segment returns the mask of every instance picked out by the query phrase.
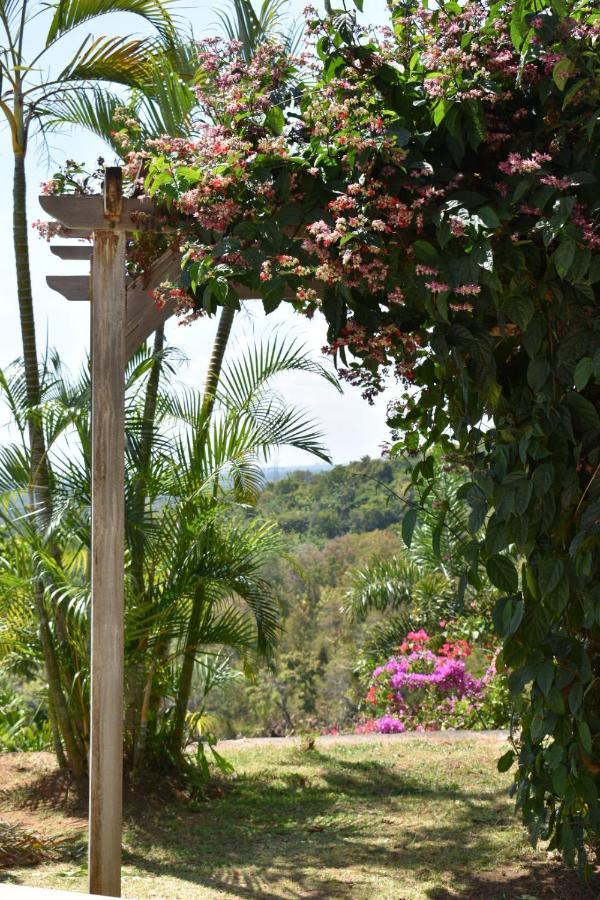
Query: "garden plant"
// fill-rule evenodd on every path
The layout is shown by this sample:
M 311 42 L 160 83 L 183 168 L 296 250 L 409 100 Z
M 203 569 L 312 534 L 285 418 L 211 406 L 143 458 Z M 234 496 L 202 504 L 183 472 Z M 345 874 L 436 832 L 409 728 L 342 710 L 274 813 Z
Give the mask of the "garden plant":
M 600 368 L 598 177 L 598 11 L 587 0 L 521 0 L 515 3 L 441 3 L 433 10 L 393 0 L 389 28 L 379 32 L 360 26 L 353 10 L 328 8 L 324 19 L 307 10 L 313 50 L 294 60 L 280 45 L 266 42 L 248 62 L 234 43 L 209 40 L 200 45 L 194 132 L 189 139 L 163 138 L 138 146 L 121 133 L 127 170 L 134 179 L 144 164 L 144 188 L 179 226 L 183 265 L 179 285 L 163 284 L 156 302 L 174 294 L 187 319 L 213 313 L 219 304 L 237 304 L 236 283 L 262 296 L 267 312 L 287 298 L 307 316 L 320 309 L 329 323 L 330 348 L 344 376 L 371 397 L 393 372 L 406 389 L 389 416 L 398 438 L 392 450 L 418 456 L 412 478 L 426 485 L 434 463 L 427 450 L 435 443 L 470 472 L 461 492 L 471 507 L 463 584 L 478 587 L 480 565 L 502 594 L 494 610 L 495 626 L 504 646 L 498 665 L 508 670 L 512 692 L 527 695 L 513 749 L 500 762 L 504 769 L 516 762 L 515 797 L 534 838 L 544 838 L 584 869 L 600 828 L 599 608 L 600 426 L 598 407 Z M 418 513 L 411 510 L 404 532 L 408 541 Z M 446 509 L 439 509 L 439 529 L 445 526 Z

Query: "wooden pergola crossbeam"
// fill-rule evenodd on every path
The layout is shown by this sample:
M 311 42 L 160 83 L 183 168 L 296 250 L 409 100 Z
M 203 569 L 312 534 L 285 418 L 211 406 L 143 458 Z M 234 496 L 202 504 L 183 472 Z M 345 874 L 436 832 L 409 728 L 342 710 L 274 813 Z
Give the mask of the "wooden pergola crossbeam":
M 67 229 L 78 231 L 89 232 L 107 229 L 104 197 L 95 195 L 76 195 L 66 196 L 44 195 L 38 199 L 43 210 Z M 153 201 L 146 197 L 138 198 L 123 198 L 119 217 L 111 217 L 111 230 L 131 232 L 137 231 L 154 232 L 173 231 L 174 227 L 165 216 L 158 212 Z
M 50 246 L 50 251 L 56 256 L 64 260 L 78 260 L 91 261 L 93 250 L 91 243 L 87 245 L 54 245 Z
M 51 275 L 46 277 L 46 284 L 53 290 L 58 292 L 68 300 L 74 302 L 90 301 L 91 292 L 90 275 L 74 276 L 63 276 Z
M 165 280 L 176 280 L 180 270 L 180 257 L 169 251 L 160 256 L 154 263 L 144 279 L 126 279 L 125 286 L 126 295 L 125 348 L 126 358 L 130 359 L 141 344 L 155 331 L 162 326 L 175 313 L 175 304 L 170 302 L 159 308 L 151 296 L 152 290 Z M 56 276 L 52 275 L 45 278 L 48 286 L 70 301 L 76 302 L 92 300 L 92 290 L 93 278 L 89 275 Z

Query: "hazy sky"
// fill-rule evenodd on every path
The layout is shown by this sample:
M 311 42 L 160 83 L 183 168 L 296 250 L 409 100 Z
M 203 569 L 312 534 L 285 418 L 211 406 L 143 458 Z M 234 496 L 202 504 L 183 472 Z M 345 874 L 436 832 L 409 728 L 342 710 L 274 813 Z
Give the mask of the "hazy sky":
M 361 397 L 357 389 L 345 385 L 342 397 L 330 386 L 314 377 L 299 375 L 281 378 L 278 388 L 294 402 L 308 409 L 321 424 L 334 462 L 345 462 L 365 454 L 378 455 L 380 444 L 386 439 L 385 408 L 390 396 L 383 395 L 372 408 Z M 42 351 L 46 343 L 58 350 L 64 362 L 74 371 L 81 365 L 89 346 L 89 304 L 70 303 L 46 287 L 45 277 L 49 274 L 84 274 L 89 264 L 60 261 L 50 253 L 48 246 L 32 231 L 30 241 L 33 289 L 39 347 Z M 0 232 L 3 237 L 3 251 L 0 255 L 0 283 L 2 291 L 0 306 L 0 366 L 5 366 L 21 353 L 12 244 L 12 214 L 11 210 L 12 164 L 8 134 L 4 127 L 0 135 Z M 267 317 L 258 303 L 251 303 L 235 322 L 232 353 L 239 353 L 247 342 L 257 340 L 276 329 L 299 338 L 318 354 L 325 341 L 324 321 L 316 316 L 310 323 L 285 307 Z M 44 217 L 37 201 L 38 187 L 67 157 L 91 165 L 101 153 L 111 162 L 110 152 L 95 138 L 78 132 L 52 137 L 51 163 L 37 146 L 31 146 L 28 155 L 29 221 Z M 217 320 L 201 320 L 189 327 L 182 327 L 172 320 L 167 325 L 167 340 L 184 350 L 189 360 L 181 372 L 181 380 L 201 387 Z M 197 38 L 214 30 L 216 3 L 199 3 L 193 5 L 178 4 L 177 9 L 181 17 L 191 22 Z M 134 16 L 106 16 L 94 29 L 95 34 L 132 34 L 141 30 Z M 311 464 L 310 457 L 297 451 L 283 450 L 273 462 L 283 466 Z M 365 0 L 365 15 L 373 24 L 384 21 L 385 0 Z M 7 413 L 0 408 L 0 440 L 7 440 Z M 291 10 L 299 15 L 306 4 L 301 0 L 291 0 Z M 39 21 L 39 41 L 45 31 L 43 20 Z

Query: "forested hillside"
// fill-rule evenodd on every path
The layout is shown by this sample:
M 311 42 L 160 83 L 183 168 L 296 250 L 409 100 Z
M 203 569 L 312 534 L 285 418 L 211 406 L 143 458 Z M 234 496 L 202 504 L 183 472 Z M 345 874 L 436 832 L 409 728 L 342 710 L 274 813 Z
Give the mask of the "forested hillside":
M 304 729 L 343 726 L 355 717 L 365 689 L 356 674 L 365 637 L 374 624 L 355 623 L 343 612 L 352 569 L 366 565 L 373 557 L 388 558 L 402 549 L 399 527 L 406 506 L 400 498 L 406 488 L 406 470 L 400 463 L 365 458 L 347 465 L 337 465 L 324 472 L 297 471 L 266 487 L 258 507 L 262 513 L 295 539 L 290 553 L 269 566 L 268 579 L 275 585 L 283 613 L 283 626 L 272 668 L 262 668 L 249 683 L 238 678 L 212 690 L 208 707 L 218 716 L 220 733 L 227 737 L 239 734 L 283 734 Z
M 324 472 L 297 471 L 276 482 L 268 484 L 262 496 L 259 506 L 264 515 L 275 520 L 283 531 L 297 534 L 303 539 L 331 539 L 345 534 L 369 532 L 388 528 L 399 523 L 404 511 L 404 505 L 397 497 L 405 492 L 407 482 L 405 466 L 399 461 L 390 461 L 365 457 L 359 461 L 344 465 L 337 465 Z

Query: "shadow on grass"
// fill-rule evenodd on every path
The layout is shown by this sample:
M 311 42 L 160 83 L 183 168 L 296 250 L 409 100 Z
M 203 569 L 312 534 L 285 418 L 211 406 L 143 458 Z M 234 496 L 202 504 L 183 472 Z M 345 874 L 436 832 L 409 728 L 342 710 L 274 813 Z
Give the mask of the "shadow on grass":
M 212 800 L 195 811 L 164 807 L 128 821 L 136 851 L 126 854 L 125 862 L 153 875 L 168 875 L 239 898 L 266 898 L 272 900 L 364 896 L 401 898 L 403 880 L 445 883 L 445 888 L 424 888 L 423 897 L 435 900 L 457 897 L 484 898 L 551 897 L 577 900 L 600 897 L 599 883 L 589 889 L 581 885 L 575 875 L 556 865 L 520 866 L 498 872 L 496 830 L 515 826 L 504 791 L 491 788 L 473 795 L 449 778 L 418 779 L 377 761 L 352 761 L 317 752 L 285 756 L 278 767 L 239 777 L 224 799 Z M 402 804 L 411 803 L 414 822 L 414 800 L 423 805 L 422 825 L 402 828 Z M 382 895 L 375 891 L 378 877 L 386 887 Z M 389 894 L 390 881 L 398 888 Z M 300 766 L 307 774 L 293 771 Z

